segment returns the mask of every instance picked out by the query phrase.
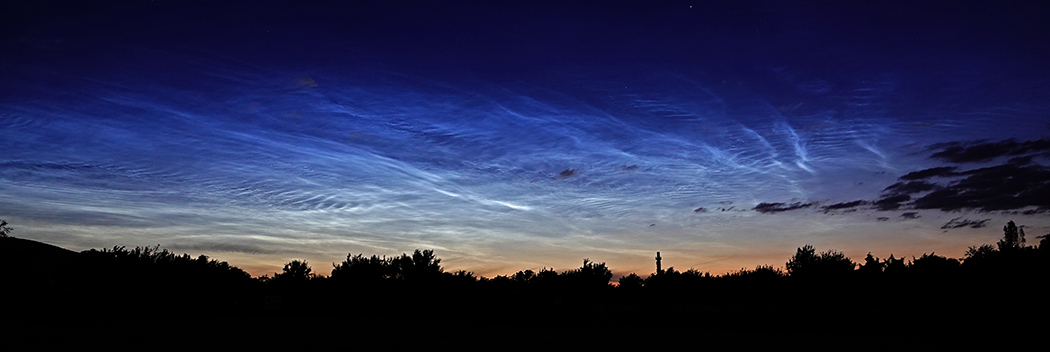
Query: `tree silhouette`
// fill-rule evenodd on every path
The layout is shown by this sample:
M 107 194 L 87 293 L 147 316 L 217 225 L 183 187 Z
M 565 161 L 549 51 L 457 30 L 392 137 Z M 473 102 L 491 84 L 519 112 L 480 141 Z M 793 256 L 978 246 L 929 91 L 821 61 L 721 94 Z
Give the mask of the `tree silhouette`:
M 997 260 L 999 253 L 994 246 L 986 244 L 979 246 L 970 246 L 964 255 L 964 264 L 971 266 L 978 265 Z
M 536 273 L 535 276 L 530 279 L 529 282 L 539 287 L 549 287 L 553 286 L 558 285 L 561 278 L 557 271 L 552 268 L 544 268 Z
M 445 273 L 446 276 L 450 278 L 450 282 L 454 284 L 472 284 L 478 281 L 478 277 L 476 277 L 474 273 L 466 270 L 460 270 L 450 273 Z
M 583 264 L 580 268 L 566 272 L 562 274 L 568 282 L 576 286 L 591 287 L 603 287 L 607 286 L 613 275 L 604 262 L 602 263 L 594 263 L 588 259 L 584 259 Z
M 907 268 L 904 258 L 895 258 L 892 253 L 883 263 L 884 267 L 884 272 L 888 275 L 895 275 L 903 273 Z
M 912 262 L 909 266 L 909 269 L 916 274 L 926 276 L 942 276 L 954 274 L 960 266 L 960 262 L 956 259 L 952 258 L 948 258 L 931 253 L 925 254 L 919 258 L 913 258 Z
M 441 259 L 438 259 L 432 250 L 422 250 L 416 249 L 411 256 L 405 253 L 400 256 L 390 258 L 373 255 L 367 258 L 361 254 L 354 255 L 348 254 L 346 260 L 339 264 L 333 264 L 333 269 L 331 273 L 331 279 L 340 282 L 369 282 L 374 283 L 389 279 L 418 282 L 439 280 L 444 274 L 440 264 Z M 473 273 L 464 271 L 451 274 L 453 277 L 457 277 L 461 280 L 474 281 Z
M 789 274 L 789 275 L 796 276 L 804 275 L 813 268 L 818 265 L 820 259 L 812 245 L 807 244 L 803 247 L 797 249 L 796 253 L 786 264 L 786 268 Z
M 645 280 L 636 274 L 632 273 L 621 277 L 618 281 L 618 287 L 624 289 L 637 289 L 643 287 Z
M 435 279 L 441 275 L 442 269 L 439 264 L 441 260 L 437 258 L 432 250 L 422 250 L 416 249 L 411 256 L 404 254 L 400 257 L 392 259 L 392 264 L 396 271 L 396 277 L 403 280 L 431 280 Z
M 365 257 L 361 254 L 354 255 L 348 254 L 347 259 L 337 265 L 335 263 L 330 275 L 331 280 L 340 281 L 367 282 L 375 283 L 396 276 L 396 271 L 389 259 L 375 255 L 369 257 Z
M 8 226 L 8 222 L 6 220 L 0 219 L 0 238 L 5 237 L 9 237 L 10 233 L 13 229 Z
M 784 274 L 782 271 L 772 266 L 764 265 L 759 265 L 754 270 L 743 269 L 723 276 L 726 278 L 740 280 L 746 280 L 750 282 L 755 282 L 768 281 L 782 278 Z
M 425 250 L 421 251 L 417 249 L 413 252 L 412 259 L 412 272 L 419 275 L 434 276 L 440 274 L 443 270 L 440 265 L 441 260 L 436 257 L 433 250 Z
M 1019 249 L 1024 247 L 1025 239 L 1024 229 L 1018 228 L 1013 221 L 1009 221 L 1007 225 L 1005 225 L 1003 229 L 1004 233 L 1004 238 L 998 242 L 999 250 L 1004 252 Z
M 887 264 L 885 262 L 881 262 L 869 252 L 865 258 L 864 264 L 860 266 L 859 271 L 865 274 L 870 275 L 882 273 L 884 268 Z
M 303 282 L 308 281 L 314 277 L 312 270 L 309 266 L 307 261 L 303 260 L 294 260 L 285 264 L 283 268 L 283 272 L 275 275 L 274 279 L 276 280 L 292 282 Z
M 527 284 L 535 277 L 535 273 L 531 270 L 525 270 L 523 271 L 519 271 L 510 278 L 515 282 L 519 284 Z
M 798 248 L 796 253 L 785 265 L 790 276 L 795 277 L 824 277 L 844 275 L 854 270 L 856 264 L 854 263 L 842 253 L 832 250 L 826 251 L 818 255 L 812 245 L 807 244 L 804 247 Z

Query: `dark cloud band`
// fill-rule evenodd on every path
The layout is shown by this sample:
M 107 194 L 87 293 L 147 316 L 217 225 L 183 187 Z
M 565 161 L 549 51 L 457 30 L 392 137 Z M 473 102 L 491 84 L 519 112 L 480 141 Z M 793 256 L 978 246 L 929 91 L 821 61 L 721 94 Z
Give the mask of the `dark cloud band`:
M 763 213 L 776 213 L 807 208 L 816 205 L 816 202 L 809 202 L 807 203 L 797 202 L 789 204 L 785 203 L 766 203 L 764 202 L 757 205 L 753 210 Z
M 954 163 L 969 163 L 990 161 L 1003 156 L 1022 156 L 1032 154 L 1041 154 L 1045 156 L 1050 152 L 1050 140 L 1042 139 L 1031 141 L 1020 142 L 1010 139 L 998 142 L 982 142 L 976 143 L 954 142 L 932 145 L 931 149 L 937 151 L 932 154 L 932 158 L 938 159 Z

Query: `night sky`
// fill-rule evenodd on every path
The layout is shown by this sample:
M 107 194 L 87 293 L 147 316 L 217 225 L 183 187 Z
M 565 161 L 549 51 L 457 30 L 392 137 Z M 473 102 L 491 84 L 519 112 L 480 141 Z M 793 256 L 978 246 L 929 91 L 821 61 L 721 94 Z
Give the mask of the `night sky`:
M 76 249 L 161 245 L 178 253 L 205 254 L 259 275 L 273 273 L 291 259 L 306 259 L 321 274 L 351 253 L 391 255 L 433 248 L 445 267 L 490 277 L 526 269 L 579 267 L 584 258 L 606 263 L 617 274 L 653 272 L 655 251 L 663 252 L 664 266 L 722 273 L 763 264 L 780 267 L 801 245 L 840 250 L 858 262 L 866 254 L 909 258 L 927 253 L 960 258 L 968 246 L 997 242 L 1008 219 L 1025 226 L 1031 244 L 1050 230 L 1050 3 L 1039 1 L 676 1 L 569 2 L 561 1 L 302 1 L 12 1 L 0 6 L 0 214 L 16 228 L 12 235 Z

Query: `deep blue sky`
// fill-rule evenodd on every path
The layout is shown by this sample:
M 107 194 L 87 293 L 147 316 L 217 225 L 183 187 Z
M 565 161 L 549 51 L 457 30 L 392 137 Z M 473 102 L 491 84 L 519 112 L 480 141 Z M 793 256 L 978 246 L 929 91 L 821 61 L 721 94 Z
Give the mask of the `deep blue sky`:
M 608 263 L 616 273 L 651 273 L 653 252 L 662 251 L 666 265 L 718 273 L 761 264 L 780 266 L 801 245 L 840 249 L 858 261 L 869 251 L 880 257 L 935 253 L 958 258 L 967 246 L 996 241 L 1007 219 L 1025 225 L 1031 239 L 1048 231 L 1050 117 L 1050 6 L 1040 1 L 816 2 L 728 1 L 537 2 L 533 1 L 327 2 L 17 1 L 3 5 L 0 41 L 0 216 L 18 228 L 14 235 L 77 249 L 158 244 L 173 250 L 207 254 L 263 275 L 294 258 L 308 259 L 320 273 L 350 253 L 393 255 L 419 248 L 434 249 L 447 268 L 471 270 L 486 276 L 545 267 L 572 269 L 584 258 Z

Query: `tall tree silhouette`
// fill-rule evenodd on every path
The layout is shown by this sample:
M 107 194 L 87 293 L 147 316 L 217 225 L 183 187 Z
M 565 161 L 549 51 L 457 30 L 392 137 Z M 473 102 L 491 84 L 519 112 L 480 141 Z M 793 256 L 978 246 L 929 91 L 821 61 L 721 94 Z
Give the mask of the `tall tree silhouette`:
M 1010 251 L 1024 247 L 1025 240 L 1025 236 L 1023 228 L 1018 228 L 1013 221 L 1009 221 L 1007 225 L 1005 225 L 1003 229 L 1004 233 L 1004 238 L 998 242 L 999 251 Z

